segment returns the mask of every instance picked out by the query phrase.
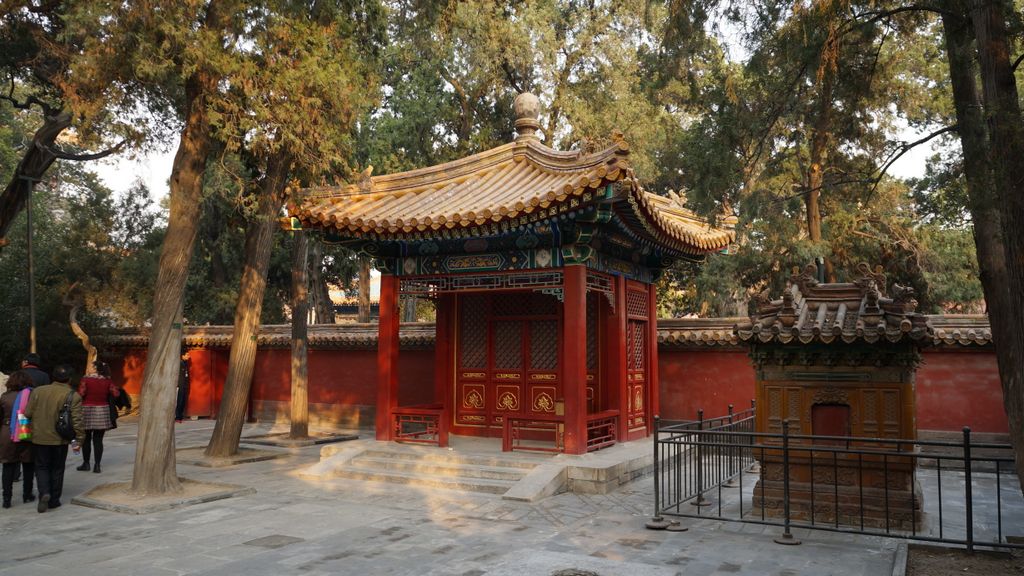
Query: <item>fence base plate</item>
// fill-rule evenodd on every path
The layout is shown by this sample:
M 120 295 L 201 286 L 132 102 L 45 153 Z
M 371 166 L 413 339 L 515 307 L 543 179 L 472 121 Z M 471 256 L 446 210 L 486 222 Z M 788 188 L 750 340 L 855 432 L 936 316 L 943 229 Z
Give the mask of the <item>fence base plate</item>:
M 646 523 L 645 526 L 647 529 L 656 530 L 665 530 L 670 526 L 670 522 L 666 521 L 662 516 L 656 516 Z
M 671 521 L 669 525 L 666 529 L 667 531 L 676 532 L 683 532 L 688 531 L 688 527 L 683 527 L 679 521 Z
M 800 540 L 795 538 L 791 533 L 785 533 L 778 538 L 774 539 L 777 544 L 786 545 L 799 545 L 803 543 Z

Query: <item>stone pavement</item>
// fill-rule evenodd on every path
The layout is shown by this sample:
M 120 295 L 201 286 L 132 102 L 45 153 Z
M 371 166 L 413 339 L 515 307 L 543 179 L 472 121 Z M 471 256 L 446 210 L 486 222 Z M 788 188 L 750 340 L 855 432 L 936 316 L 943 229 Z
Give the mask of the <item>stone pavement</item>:
M 689 576 L 749 574 L 788 576 L 890 575 L 898 544 L 894 540 L 821 532 L 796 531 L 805 544 L 791 548 L 773 543 L 779 528 L 721 522 L 684 520 L 688 533 L 644 530 L 652 509 L 652 481 L 648 476 L 605 496 L 562 494 L 534 503 L 506 501 L 499 496 L 342 479 L 319 479 L 301 476 L 299 471 L 319 460 L 319 445 L 291 450 L 288 457 L 225 468 L 207 468 L 178 464 L 178 475 L 192 479 L 239 484 L 255 488 L 256 494 L 137 516 L 69 505 L 72 498 L 101 483 L 130 480 L 137 425 L 125 421 L 107 436 L 102 475 L 76 471 L 81 458 L 69 455 L 63 508 L 38 515 L 33 504 L 20 504 L 0 512 L 0 573 L 34 576 L 208 574 L 217 575 L 310 574 L 505 576 L 550 575 L 573 570 L 605 576 L 682 575 Z M 203 420 L 177 424 L 177 447 L 205 446 L 214 422 Z M 245 436 L 268 433 L 268 426 L 246 425 Z

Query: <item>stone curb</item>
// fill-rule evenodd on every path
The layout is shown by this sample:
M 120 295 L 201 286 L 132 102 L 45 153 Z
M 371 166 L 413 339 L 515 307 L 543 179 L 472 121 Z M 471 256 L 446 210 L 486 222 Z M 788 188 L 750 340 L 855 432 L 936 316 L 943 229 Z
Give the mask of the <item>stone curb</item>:
M 196 497 L 179 499 L 161 503 L 137 505 L 117 504 L 97 498 L 93 498 L 88 495 L 99 489 L 113 485 L 127 483 L 109 483 L 99 485 L 82 495 L 74 497 L 71 501 L 72 504 L 125 514 L 139 515 L 157 512 L 234 497 L 256 494 L 256 488 L 237 485 L 194 481 L 181 479 L 185 482 L 199 483 L 222 487 L 223 489 Z
M 287 448 L 302 448 L 312 446 L 356 440 L 359 438 L 359 434 L 338 434 L 316 437 L 312 437 L 305 439 L 291 439 L 287 437 L 287 433 L 277 433 L 259 436 L 247 437 L 241 438 L 240 442 L 247 444 L 271 446 Z
M 897 547 L 893 563 L 892 576 L 905 576 L 907 571 L 908 555 L 908 542 L 900 542 Z
M 240 464 L 259 462 L 279 458 L 291 456 L 291 452 L 280 452 L 242 448 L 237 455 L 227 458 L 183 457 L 179 454 L 177 460 L 178 464 L 192 465 L 201 467 L 214 468 L 219 468 L 228 467 Z M 177 453 L 185 451 L 195 450 L 198 448 L 183 448 L 176 450 Z

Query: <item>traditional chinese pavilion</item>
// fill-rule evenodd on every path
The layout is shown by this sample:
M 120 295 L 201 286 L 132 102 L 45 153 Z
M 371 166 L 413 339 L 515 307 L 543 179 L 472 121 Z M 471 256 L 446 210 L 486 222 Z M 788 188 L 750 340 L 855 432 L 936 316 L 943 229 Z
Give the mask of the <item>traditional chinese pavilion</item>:
M 319 229 L 373 259 L 381 272 L 376 433 L 379 440 L 426 440 L 445 446 L 448 433 L 504 438 L 504 448 L 539 447 L 575 454 L 648 435 L 658 407 L 655 278 L 678 259 L 697 259 L 726 247 L 733 238 L 730 230 L 712 228 L 685 209 L 679 199 L 645 192 L 629 164 L 629 145 L 616 133 L 611 147 L 597 152 L 557 151 L 542 144 L 537 136 L 539 107 L 536 96 L 521 94 L 515 101 L 517 138 L 511 143 L 449 163 L 396 174 L 366 177 L 354 185 L 301 190 L 291 211 L 305 229 Z M 432 298 L 436 306 L 435 404 L 405 407 L 398 396 L 399 300 L 405 295 Z

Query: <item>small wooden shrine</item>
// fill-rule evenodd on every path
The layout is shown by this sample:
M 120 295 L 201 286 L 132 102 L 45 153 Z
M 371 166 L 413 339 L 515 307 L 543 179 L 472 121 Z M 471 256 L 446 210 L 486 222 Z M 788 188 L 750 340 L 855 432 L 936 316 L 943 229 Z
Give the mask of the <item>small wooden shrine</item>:
M 917 304 L 912 289 L 894 284 L 889 298 L 885 294 L 885 276 L 861 263 L 856 280 L 849 283 L 818 283 L 813 265 L 793 274 L 781 300 L 761 303 L 750 321 L 735 328 L 739 339 L 749 344 L 756 375 L 756 431 L 764 433 L 781 433 L 788 419 L 789 434 L 910 440 L 916 439 L 914 377 L 920 359 L 919 348 L 932 342 L 933 334 L 925 316 L 915 312 Z M 790 505 L 792 518 L 810 520 L 812 504 L 816 521 L 843 523 L 910 527 L 920 513 L 921 491 L 914 478 L 914 458 L 886 458 L 799 449 L 810 444 L 810 440 L 792 440 L 789 445 L 798 449 L 790 459 Z M 755 509 L 764 505 L 769 514 L 782 515 L 783 469 L 781 451 L 767 450 L 762 463 L 762 476 L 754 490 Z M 880 445 L 838 441 L 852 448 L 877 449 Z M 885 447 L 913 451 L 913 444 L 894 443 Z M 837 445 L 834 441 L 821 441 L 825 445 Z M 866 517 L 860 518 L 862 502 Z
M 654 280 L 679 258 L 695 259 L 727 247 L 733 237 L 731 230 L 712 228 L 684 208 L 678 196 L 660 196 L 643 190 L 629 163 L 629 145 L 616 133 L 609 148 L 596 152 L 556 151 L 542 144 L 537 136 L 539 109 L 537 97 L 525 93 L 516 98 L 516 141 L 450 163 L 396 174 L 369 177 L 349 186 L 306 189 L 298 193 L 290 212 L 307 229 L 317 229 L 373 259 L 381 272 L 376 433 L 380 440 L 427 441 L 445 446 L 448 433 L 503 437 L 505 450 L 527 445 L 576 454 L 649 434 L 658 401 Z M 436 308 L 436 364 L 432 405 L 405 406 L 398 397 L 398 301 L 405 295 L 432 298 Z

